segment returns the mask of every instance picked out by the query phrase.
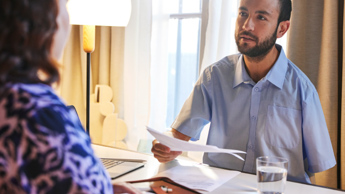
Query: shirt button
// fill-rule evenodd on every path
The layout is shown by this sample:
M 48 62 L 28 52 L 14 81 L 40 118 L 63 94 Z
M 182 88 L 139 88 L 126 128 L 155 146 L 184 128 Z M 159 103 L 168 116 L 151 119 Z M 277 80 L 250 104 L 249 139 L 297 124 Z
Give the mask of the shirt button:
M 253 90 L 256 92 L 260 91 L 259 90 L 259 88 L 257 87 Z
M 254 120 L 257 118 L 254 116 L 252 116 L 251 119 Z
M 249 145 L 248 148 L 251 149 L 254 147 L 251 145 Z

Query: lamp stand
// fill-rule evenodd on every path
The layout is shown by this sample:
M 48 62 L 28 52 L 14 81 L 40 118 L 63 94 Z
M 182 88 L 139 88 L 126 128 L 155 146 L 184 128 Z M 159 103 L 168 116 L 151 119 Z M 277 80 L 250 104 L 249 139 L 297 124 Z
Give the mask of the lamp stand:
M 83 48 L 87 55 L 87 63 L 86 82 L 86 131 L 89 136 L 90 134 L 90 96 L 91 68 L 91 54 L 94 50 L 95 46 L 95 26 L 93 25 L 84 25 L 83 28 Z
M 86 131 L 89 136 L 90 134 L 90 83 L 91 61 L 91 53 L 86 53 L 87 55 L 87 66 L 86 83 Z

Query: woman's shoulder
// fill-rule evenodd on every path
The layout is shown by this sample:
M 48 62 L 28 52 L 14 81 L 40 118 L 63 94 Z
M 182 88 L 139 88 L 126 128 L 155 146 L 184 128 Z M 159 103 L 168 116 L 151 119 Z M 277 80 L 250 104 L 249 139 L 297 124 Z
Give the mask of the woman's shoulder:
M 7 84 L 2 90 L 0 97 L 0 107 L 2 111 L 12 112 L 11 116 L 25 116 L 21 114 L 27 113 L 34 114 L 35 110 L 38 110 L 42 108 L 49 107 L 56 105 L 64 105 L 63 101 L 56 95 L 54 91 L 50 86 L 42 84 L 29 84 L 18 83 L 14 84 Z
M 13 177 L 10 173 L 4 175 L 6 180 L 15 179 L 21 184 L 20 188 L 42 189 L 44 193 L 56 189 L 57 186 L 64 191 L 60 193 L 68 193 L 72 191 L 82 191 L 86 188 L 91 191 L 97 191 L 100 187 L 111 192 L 111 186 L 106 173 L 93 152 L 90 139 L 83 129 L 75 112 L 69 109 L 49 86 L 38 84 L 14 84 L 6 90 L 5 95 L 1 95 L 0 102 L 0 157 L 1 161 L 5 161 L 11 165 L 18 174 Z M 46 188 L 39 188 L 34 182 L 42 180 L 50 180 L 54 177 L 60 177 L 54 182 L 45 182 Z M 9 182 L 2 182 L 14 189 L 21 189 Z M 89 177 L 91 174 L 95 175 L 93 181 L 98 184 L 94 186 Z M 27 177 L 24 179 L 33 180 L 29 183 L 21 182 L 23 180 L 19 177 Z M 9 150 L 15 152 L 13 156 L 8 154 Z M 8 145 L 16 145 L 14 149 Z
M 55 93 L 53 89 L 49 86 L 42 84 L 29 84 L 18 83 L 14 84 L 7 84 L 4 91 L 0 96 L 0 112 L 2 116 L 2 125 L 6 124 L 10 124 L 12 127 L 16 124 L 21 124 L 25 123 L 23 128 L 31 128 L 32 126 L 36 126 L 42 122 L 46 122 L 49 120 L 57 125 L 64 120 L 61 118 L 66 118 L 68 113 L 68 109 L 59 97 Z
M 65 105 L 65 103 L 56 95 L 54 90 L 49 86 L 42 84 L 11 84 L 1 96 L 0 101 L 0 116 L 2 120 L 1 125 L 9 125 L 13 127 L 16 125 L 22 125 L 21 128 L 25 129 L 29 133 L 38 133 L 48 135 L 46 136 L 61 134 L 74 134 L 78 132 L 87 139 L 88 137 L 84 132 L 83 128 L 76 113 Z
M 63 104 L 62 100 L 58 97 L 52 87 L 44 84 L 33 84 L 18 83 L 14 84 L 9 84 L 5 87 L 7 88 L 5 93 L 7 97 L 10 96 L 15 99 L 25 104 L 31 103 L 29 104 L 37 104 L 38 108 L 46 106 L 49 106 L 53 104 Z

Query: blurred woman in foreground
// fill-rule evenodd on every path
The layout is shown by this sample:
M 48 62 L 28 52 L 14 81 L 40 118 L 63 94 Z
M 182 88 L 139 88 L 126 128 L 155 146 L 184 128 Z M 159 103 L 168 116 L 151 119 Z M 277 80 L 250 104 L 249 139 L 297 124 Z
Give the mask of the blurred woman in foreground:
M 120 184 L 112 185 L 104 167 L 94 155 L 91 145 L 90 139 L 78 121 L 77 115 L 66 107 L 64 103 L 55 93 L 51 86 L 55 82 L 59 82 L 60 78 L 57 61 L 61 55 L 70 31 L 69 17 L 66 8 L 66 0 L 0 0 L 0 145 L 0 193 L 125 193 L 136 193 L 126 184 Z

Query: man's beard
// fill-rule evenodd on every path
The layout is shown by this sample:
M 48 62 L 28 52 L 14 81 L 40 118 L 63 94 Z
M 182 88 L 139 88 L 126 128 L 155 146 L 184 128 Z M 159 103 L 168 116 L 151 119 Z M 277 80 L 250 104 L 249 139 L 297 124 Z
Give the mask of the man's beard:
M 259 44 L 258 42 L 258 38 L 249 32 L 245 31 L 241 33 L 236 35 L 236 42 L 239 52 L 242 53 L 242 54 L 252 58 L 261 58 L 267 55 L 267 54 L 272 48 L 275 44 L 277 37 L 277 30 L 275 30 L 275 32 L 269 37 Z M 249 36 L 256 42 L 256 45 L 252 48 L 248 48 L 248 44 L 246 43 L 242 43 L 244 44 L 240 45 L 240 35 L 244 35 Z

